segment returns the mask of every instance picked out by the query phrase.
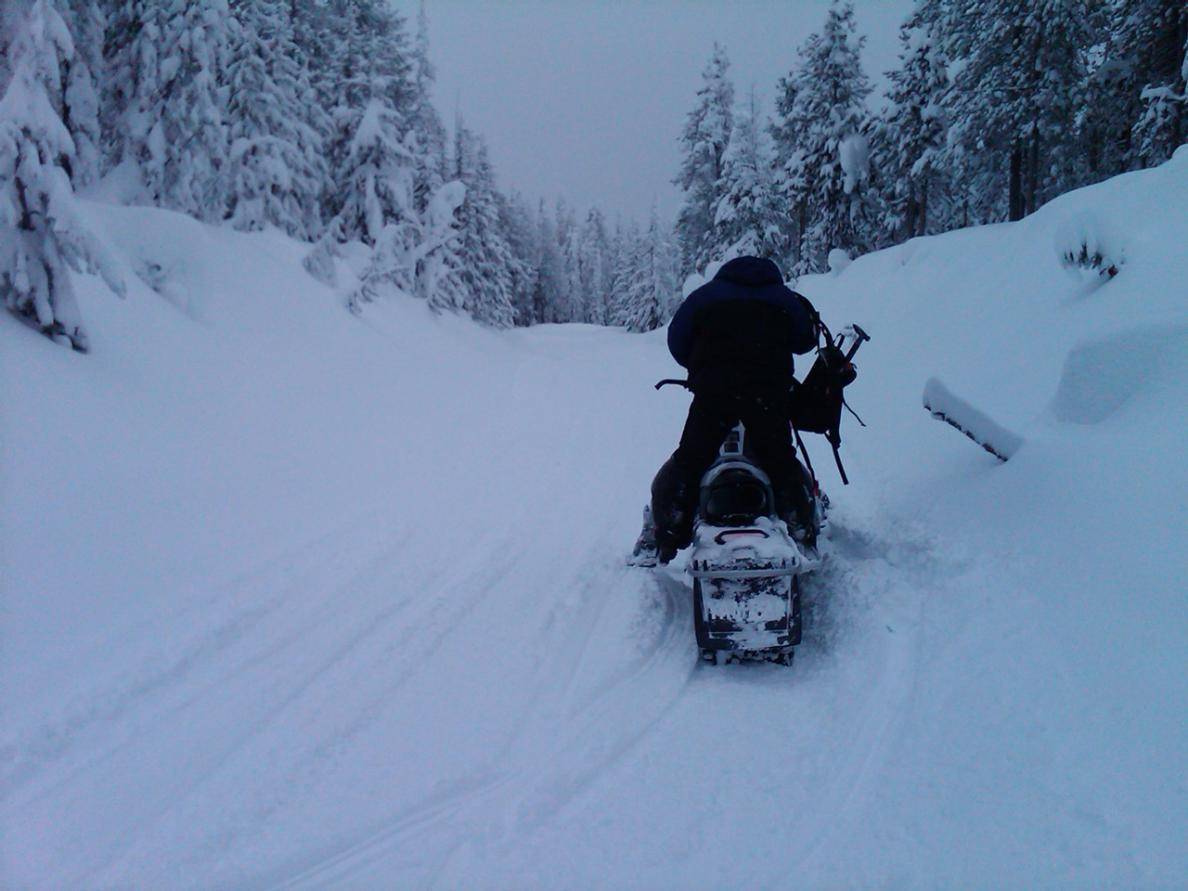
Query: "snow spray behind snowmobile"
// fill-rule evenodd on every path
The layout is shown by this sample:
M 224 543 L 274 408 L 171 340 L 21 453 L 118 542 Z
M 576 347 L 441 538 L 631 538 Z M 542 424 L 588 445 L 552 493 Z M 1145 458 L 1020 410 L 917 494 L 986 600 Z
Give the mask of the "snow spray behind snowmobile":
M 824 434 L 831 445 L 843 483 L 848 483 L 839 455 L 841 410 L 846 406 L 842 390 L 857 378 L 853 357 L 869 336 L 856 324 L 835 339 L 818 317 L 814 319 L 824 343 L 803 383 L 798 383 L 789 398 L 789 417 L 800 453 L 804 455 L 804 478 L 812 482 L 813 528 L 791 530 L 777 512 L 771 479 L 747 453 L 744 425 L 737 424 L 721 447 L 719 457 L 701 478 L 691 553 L 686 570 L 693 579 L 694 629 L 701 658 L 716 664 L 723 655 L 727 661 L 773 661 L 788 665 L 801 638 L 800 578 L 819 565 L 815 543 L 824 525 L 828 499 L 821 491 L 799 432 L 803 430 Z M 645 508 L 643 528 L 630 563 L 655 567 L 655 536 L 649 508 Z M 657 389 L 668 383 L 689 386 L 684 380 L 659 381 Z M 852 339 L 848 350 L 843 351 L 846 335 Z

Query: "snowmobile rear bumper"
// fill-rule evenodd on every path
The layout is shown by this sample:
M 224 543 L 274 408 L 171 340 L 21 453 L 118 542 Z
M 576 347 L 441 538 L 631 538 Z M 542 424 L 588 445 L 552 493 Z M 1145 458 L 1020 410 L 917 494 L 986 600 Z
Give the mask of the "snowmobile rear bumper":
M 798 575 L 808 568 L 796 544 L 774 523 L 763 520 L 760 527 L 724 529 L 700 525 L 688 570 L 693 579 L 695 631 L 698 645 L 703 653 L 725 652 L 746 658 L 757 657 L 765 658 L 774 653 L 786 653 L 800 641 L 801 631 Z

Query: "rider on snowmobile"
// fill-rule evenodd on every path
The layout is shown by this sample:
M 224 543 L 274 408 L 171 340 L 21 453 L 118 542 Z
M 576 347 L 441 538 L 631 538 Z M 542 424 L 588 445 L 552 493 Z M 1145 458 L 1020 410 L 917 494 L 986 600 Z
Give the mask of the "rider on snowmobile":
M 688 384 L 694 395 L 679 446 L 657 474 L 652 485 L 652 513 L 658 558 L 664 564 L 691 541 L 700 479 L 718 455 L 721 444 L 738 420 L 745 424 L 747 449 L 772 480 L 778 514 L 793 528 L 811 529 L 813 508 L 792 440 L 789 422 L 789 391 L 793 384 L 793 355 L 809 353 L 817 344 L 816 312 L 807 299 L 785 286 L 781 272 L 772 260 L 746 256 L 725 262 L 711 281 L 692 292 L 681 305 L 668 327 L 668 346 L 675 360 L 689 371 Z

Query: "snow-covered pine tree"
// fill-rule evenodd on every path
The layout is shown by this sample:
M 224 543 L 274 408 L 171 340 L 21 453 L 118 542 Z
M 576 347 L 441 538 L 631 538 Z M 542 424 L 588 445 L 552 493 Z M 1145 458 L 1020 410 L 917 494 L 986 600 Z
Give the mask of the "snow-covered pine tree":
M 801 108 L 797 101 L 799 79 L 796 70 L 778 80 L 774 115 L 769 127 L 773 154 L 773 187 L 776 201 L 782 212 L 782 236 L 788 246 L 782 262 L 776 260 L 782 269 L 792 270 L 800 268 L 803 234 L 808 226 L 808 199 L 813 172 L 805 164 L 801 137 L 806 123 L 798 118 Z M 819 39 L 819 35 L 811 34 L 799 51 L 804 54 Z
M 792 206 L 802 206 L 804 223 L 796 272 L 824 271 L 829 251 L 841 248 L 852 255 L 866 250 L 874 240 L 877 222 L 877 195 L 869 180 L 869 137 L 872 124 L 864 102 L 872 89 L 860 65 L 860 52 L 865 40 L 857 35 L 852 2 L 833 1 L 822 33 L 809 38 L 801 49 L 800 62 L 784 92 L 791 100 L 775 132 L 794 134 L 796 148 L 780 152 L 786 163 L 781 177 L 783 190 L 796 189 Z
M 610 277 L 609 244 L 604 215 L 595 207 L 589 210 L 581 228 L 579 243 L 579 274 L 583 320 L 591 323 L 606 325 L 609 319 L 609 300 L 608 285 Z
M 578 228 L 576 216 L 563 197 L 558 197 L 555 208 L 557 254 L 559 261 L 560 278 L 553 306 L 552 320 L 556 322 L 567 322 L 580 321 L 580 280 L 577 267 L 578 250 L 577 246 Z
M 689 112 L 681 139 L 683 158 L 680 172 L 674 182 L 683 192 L 684 202 L 678 216 L 677 229 L 680 238 L 682 271 L 686 273 L 703 269 L 711 260 L 716 246 L 713 241 L 714 216 L 723 196 L 723 161 L 733 127 L 734 88 L 729 76 L 729 63 L 724 47 L 715 43 L 712 55 L 703 72 L 695 107 Z
M 354 149 L 358 131 L 366 119 L 372 125 L 380 118 L 385 124 L 385 139 L 395 138 L 410 165 L 415 163 L 415 146 L 405 143 L 405 137 L 411 129 L 410 112 L 412 89 L 404 21 L 385 0 L 326 0 L 324 8 L 311 10 L 312 21 L 303 40 L 312 43 L 311 70 L 317 88 L 331 117 L 332 131 L 326 147 L 332 185 L 327 194 L 323 215 L 330 220 L 338 216 L 346 203 L 352 200 L 348 183 L 356 179 L 352 166 L 360 159 Z M 347 239 L 359 236 L 349 229 L 342 233 Z
M 1132 0 L 1126 4 L 1127 14 L 1122 20 L 1120 43 L 1133 61 L 1141 105 L 1140 115 L 1132 127 L 1132 138 L 1136 159 L 1143 167 L 1159 164 L 1170 157 L 1178 147 L 1188 141 L 1188 6 L 1181 0 Z
M 712 260 L 719 261 L 745 255 L 765 257 L 781 263 L 785 260 L 788 249 L 783 221 L 785 217 L 774 183 L 772 154 L 757 95 L 752 88 L 742 114 L 736 116 L 728 148 L 723 158 L 723 194 L 715 210 Z
M 224 218 L 225 170 L 229 145 L 225 125 L 225 66 L 230 43 L 231 21 L 226 0 L 116 0 L 108 49 L 111 64 L 109 100 L 113 114 L 106 116 L 115 154 L 137 172 L 148 197 L 153 203 L 211 221 Z
M 538 230 L 537 243 L 539 247 L 536 281 L 533 301 L 535 322 L 544 323 L 563 321 L 560 314 L 560 305 L 564 297 L 565 273 L 557 236 L 557 224 L 542 199 L 537 212 Z
M 375 98 L 368 103 L 354 130 L 343 164 L 345 178 L 336 184 L 344 200 L 322 238 L 306 260 L 307 269 L 327 279 L 326 270 L 339 245 L 357 239 L 373 250 L 358 289 L 348 297 L 347 306 L 357 313 L 362 304 L 377 298 L 381 285 L 392 285 L 412 293 L 416 263 L 410 253 L 420 224 L 413 205 L 412 158 L 401 137 L 402 120 L 382 98 Z
M 63 90 L 69 88 L 61 70 L 76 57 L 68 26 L 49 0 L 35 0 L 23 21 L 18 22 L 9 49 L 13 70 L 0 104 L 0 294 L 7 309 L 58 342 L 85 353 L 88 344 L 68 270 L 100 273 L 114 291 L 122 295 L 124 284 L 105 253 L 76 214 L 68 167 L 75 158 L 75 144 L 57 109 L 64 106 Z
M 949 86 L 940 0 L 917 0 L 914 9 L 900 30 L 899 67 L 889 73 L 888 105 L 875 130 L 873 141 L 874 166 L 879 170 L 885 183 L 883 235 L 892 241 L 899 241 L 948 229 L 946 159 L 945 155 L 948 126 L 945 104 Z
M 75 190 L 95 183 L 104 171 L 100 117 L 100 89 L 105 68 L 103 58 L 106 18 L 101 6 L 93 0 L 64 0 L 59 8 L 72 34 L 75 50 L 74 57 L 62 65 L 63 86 L 59 113 L 75 143 L 75 157 L 68 170 Z
M 1102 12 L 1102 48 L 1093 54 L 1101 58 L 1088 68 L 1087 79 L 1083 87 L 1084 100 L 1077 117 L 1077 137 L 1084 184 L 1091 183 L 1130 169 L 1135 162 L 1132 146 L 1132 127 L 1141 115 L 1141 88 L 1137 85 L 1134 59 L 1129 57 L 1123 41 L 1124 7 L 1119 2 L 1104 5 Z
M 407 226 L 414 215 L 412 191 L 412 156 L 403 139 L 404 124 L 397 112 L 381 98 L 373 98 L 365 105 L 352 131 L 335 185 L 341 196 L 340 208 L 328 229 L 327 236 L 339 243 L 356 240 L 373 247 L 386 226 Z M 411 278 L 401 286 L 411 286 Z
M 537 285 L 539 248 L 536 242 L 538 230 L 530 206 L 518 191 L 505 198 L 498 194 L 501 228 L 504 232 L 513 256 L 512 273 L 512 299 L 515 310 L 515 325 L 527 326 L 536 321 L 534 313 L 534 298 Z
M 647 332 L 663 326 L 671 317 L 677 292 L 676 255 L 670 239 L 653 208 L 646 232 L 633 238 L 634 243 L 626 258 L 626 266 L 620 279 L 625 287 L 616 322 L 633 332 Z
M 952 87 L 953 127 L 951 142 L 960 147 L 958 174 L 979 220 L 1020 219 L 1063 189 L 1072 178 L 1068 160 L 1074 153 L 1068 144 L 1075 140 L 1075 111 L 1081 86 L 1086 82 L 1086 54 L 1096 41 L 1092 0 L 966 0 L 959 12 L 948 17 L 952 41 L 951 56 L 962 59 Z
M 435 183 L 446 179 L 448 135 L 432 100 L 432 92 L 436 77 L 435 69 L 429 56 L 428 20 L 424 0 L 419 7 L 416 34 L 412 52 L 411 96 L 409 116 L 410 125 L 419 138 L 418 164 L 425 169 L 418 169 L 418 194 L 420 196 L 423 182 L 425 191 L 430 193 L 436 189 Z
M 228 164 L 228 218 L 237 229 L 257 231 L 270 224 L 299 239 L 311 240 L 321 235 L 321 201 L 328 184 L 328 169 L 323 156 L 323 136 L 329 129 L 329 119 L 311 99 L 312 88 L 293 39 L 290 13 L 286 0 L 233 0 L 232 8 L 239 26 L 234 29 L 227 71 L 228 100 L 227 119 L 231 143 Z
M 357 313 L 363 304 L 378 299 L 386 289 L 397 288 L 428 297 L 428 303 L 434 310 L 462 308 L 461 287 L 450 263 L 460 240 L 459 210 L 468 191 L 460 181 L 452 181 L 439 187 L 422 213 L 409 218 L 405 223 L 390 223 L 384 226 L 376 240 L 357 289 L 348 299 L 348 307 Z
M 17 30 L 18 18 L 18 10 L 15 4 L 5 3 L 0 6 L 0 96 L 7 87 L 12 75 L 11 58 L 11 42 Z
M 565 272 L 566 320 L 572 322 L 586 322 L 586 295 L 584 289 L 583 253 L 581 241 L 582 231 L 576 219 L 576 215 L 571 214 L 568 224 L 565 240 L 562 245 L 562 255 Z
M 383 0 L 328 0 L 323 8 L 305 8 L 313 17 L 301 39 L 309 44 L 317 90 L 330 105 L 331 135 L 326 144 L 332 184 L 323 203 L 323 213 L 331 216 L 324 234 L 306 260 L 307 269 L 324 280 L 333 281 L 333 260 L 340 244 L 358 239 L 373 249 L 368 274 L 348 303 L 352 308 L 376 295 L 380 284 L 392 284 L 411 293 L 415 290 L 417 239 L 424 230 L 415 201 L 416 140 L 408 120 L 411 86 L 403 19 Z
M 515 257 L 501 227 L 499 206 L 494 181 L 485 144 L 459 120 L 455 128 L 455 177 L 467 187 L 465 199 L 458 211 L 459 236 L 456 249 L 449 256 L 452 275 L 461 286 L 465 310 L 478 321 L 499 328 L 511 327 L 515 321 L 513 298 Z
M 641 258 L 643 240 L 637 221 L 633 220 L 626 224 L 620 222 L 617 227 L 614 241 L 616 249 L 612 269 L 612 285 L 613 291 L 612 302 L 611 325 L 627 328 L 633 313 L 633 304 L 639 295 L 635 289 L 640 278 Z

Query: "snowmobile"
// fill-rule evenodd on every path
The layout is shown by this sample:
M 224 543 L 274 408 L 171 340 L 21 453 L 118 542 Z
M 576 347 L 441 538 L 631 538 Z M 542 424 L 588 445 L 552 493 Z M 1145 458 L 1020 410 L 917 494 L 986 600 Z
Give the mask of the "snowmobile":
M 747 453 L 745 427 L 739 422 L 720 448 L 719 457 L 702 477 L 690 555 L 686 569 L 693 582 L 694 628 L 701 659 L 716 664 L 722 656 L 728 661 L 773 661 L 788 665 L 801 636 L 799 576 L 812 570 L 818 563 L 814 543 L 824 523 L 827 498 L 813 491 L 814 529 L 793 529 L 777 515 L 771 479 Z M 644 526 L 629 563 L 642 566 L 656 566 L 654 527 L 649 506 L 644 509 Z
M 812 529 L 792 527 L 778 516 L 770 476 L 747 454 L 745 427 L 737 423 L 719 450 L 719 457 L 701 478 L 691 551 L 686 570 L 693 580 L 694 629 L 701 659 L 716 665 L 719 661 L 769 661 L 789 665 L 802 633 L 800 578 L 820 565 L 815 542 L 825 526 L 829 499 L 819 488 L 800 435 L 800 429 L 824 434 L 832 447 L 842 481 L 848 484 L 838 451 L 842 390 L 857 376 L 851 360 L 868 335 L 856 325 L 845 332 L 853 339 L 848 352 L 842 353 L 843 335 L 836 339 L 822 326 L 825 343 L 804 382 L 792 394 L 790 418 L 800 453 L 804 458 L 802 478 L 811 483 Z M 628 563 L 640 566 L 656 566 L 656 543 L 650 508 L 645 507 L 643 529 Z M 668 383 L 687 385 L 683 380 L 657 383 L 658 388 Z
M 817 566 L 815 550 L 797 539 L 776 512 L 774 494 L 769 476 L 745 453 L 745 430 L 740 422 L 723 445 L 719 457 L 703 477 L 700 486 L 700 500 L 687 572 L 693 579 L 694 632 L 702 658 L 716 665 L 720 656 L 739 661 L 764 660 L 788 664 L 801 637 L 800 576 Z M 822 499 L 815 499 L 816 529 L 810 530 L 813 540 L 823 524 Z

